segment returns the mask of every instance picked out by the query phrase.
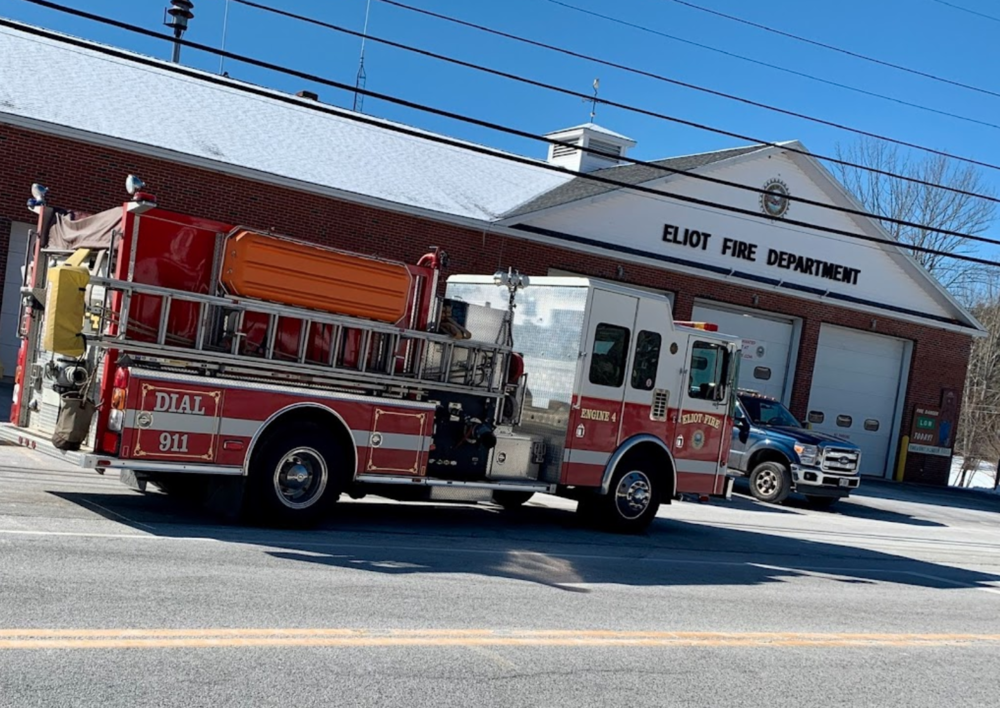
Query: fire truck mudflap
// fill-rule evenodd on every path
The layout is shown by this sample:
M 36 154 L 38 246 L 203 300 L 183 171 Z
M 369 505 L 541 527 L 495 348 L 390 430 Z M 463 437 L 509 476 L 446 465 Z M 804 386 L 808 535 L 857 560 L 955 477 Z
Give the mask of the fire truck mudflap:
M 130 200 L 119 209 L 89 216 L 50 207 L 44 189 L 36 186 L 30 207 L 40 215 L 27 262 L 19 329 L 21 344 L 10 423 L 0 427 L 0 438 L 48 451 L 98 471 L 117 469 L 140 490 L 149 482 L 168 492 L 197 483 L 227 484 L 238 512 L 265 523 L 311 523 L 324 517 L 339 496 L 373 493 L 405 501 L 493 502 L 509 509 L 525 503 L 537 492 L 578 500 L 580 513 L 615 531 L 642 531 L 662 505 L 684 494 L 728 494 L 727 464 L 739 342 L 705 324 L 674 322 L 666 297 L 588 278 L 528 278 L 511 269 L 488 276 L 453 276 L 439 283 L 447 255 L 435 249 L 413 265 L 344 253 L 285 237 L 160 209 L 139 179 L 128 177 Z M 354 288 L 354 265 L 377 275 Z M 309 270 L 300 287 L 293 271 L 292 267 Z M 69 418 L 80 431 L 61 437 Z

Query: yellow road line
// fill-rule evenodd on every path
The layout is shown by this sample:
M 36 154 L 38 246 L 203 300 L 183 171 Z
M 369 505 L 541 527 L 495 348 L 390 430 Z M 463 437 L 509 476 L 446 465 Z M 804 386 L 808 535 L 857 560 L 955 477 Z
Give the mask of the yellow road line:
M 713 647 L 780 646 L 816 647 L 887 646 L 907 647 L 1000 644 L 1000 634 L 929 633 L 925 634 L 906 633 L 710 632 L 690 632 L 587 630 L 564 630 L 412 629 L 378 630 L 342 628 L 230 628 L 166 629 L 16 629 L 0 630 L 0 650 L 61 649 L 200 648 L 277 647 L 405 647 L 428 646 L 480 647 L 497 646 L 638 647 L 702 646 Z

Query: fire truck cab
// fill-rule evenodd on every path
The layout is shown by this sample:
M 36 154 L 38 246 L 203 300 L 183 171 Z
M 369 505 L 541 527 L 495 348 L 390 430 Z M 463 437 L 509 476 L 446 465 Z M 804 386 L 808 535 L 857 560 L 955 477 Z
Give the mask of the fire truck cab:
M 264 523 L 315 523 L 341 495 L 521 505 L 538 492 L 576 499 L 580 513 L 615 531 L 646 529 L 660 506 L 684 494 L 729 495 L 732 481 L 727 472 L 740 341 L 704 324 L 674 322 L 667 297 L 590 278 L 528 278 L 511 269 L 490 275 L 454 275 L 440 282 L 447 255 L 435 249 L 413 265 L 339 251 L 265 232 L 164 210 L 132 175 L 125 184 L 132 198 L 121 207 L 89 216 L 49 206 L 45 189 L 35 184 L 29 206 L 39 215 L 26 263 L 19 333 L 22 340 L 10 423 L 0 426 L 0 438 L 55 454 L 101 473 L 116 469 L 131 486 L 144 491 L 149 483 L 166 492 L 202 486 L 229 500 L 232 510 Z

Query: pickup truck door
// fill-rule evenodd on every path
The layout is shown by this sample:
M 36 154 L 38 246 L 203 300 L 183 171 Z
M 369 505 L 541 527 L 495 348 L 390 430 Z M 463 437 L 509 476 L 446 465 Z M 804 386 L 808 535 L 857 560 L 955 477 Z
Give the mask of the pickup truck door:
M 734 407 L 734 418 L 732 430 L 732 436 L 728 467 L 732 469 L 740 470 L 744 470 L 745 460 L 744 461 L 745 454 L 749 441 L 745 441 L 741 440 L 741 434 L 745 428 L 741 428 L 741 423 L 747 426 L 750 425 L 750 420 L 743 409 L 741 404 L 737 401 Z

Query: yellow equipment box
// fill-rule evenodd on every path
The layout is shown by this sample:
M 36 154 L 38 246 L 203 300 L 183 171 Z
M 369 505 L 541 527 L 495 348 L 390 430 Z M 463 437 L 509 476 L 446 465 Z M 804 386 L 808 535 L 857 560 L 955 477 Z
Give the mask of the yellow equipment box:
M 90 274 L 86 268 L 75 265 L 61 265 L 48 269 L 48 284 L 44 317 L 42 347 L 47 350 L 68 357 L 80 357 L 85 351 L 85 341 L 82 333 L 86 304 L 86 288 L 89 284 Z

